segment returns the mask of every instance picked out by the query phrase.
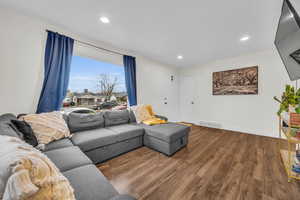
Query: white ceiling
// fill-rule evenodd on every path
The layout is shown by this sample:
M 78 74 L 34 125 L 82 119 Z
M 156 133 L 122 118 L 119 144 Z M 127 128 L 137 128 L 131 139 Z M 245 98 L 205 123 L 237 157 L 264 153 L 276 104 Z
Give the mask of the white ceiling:
M 281 8 L 282 0 L 167 0 L 23 0 L 1 0 L 0 4 L 13 7 L 24 12 L 47 20 L 81 35 L 99 41 L 103 41 L 117 47 L 130 50 L 161 62 L 177 66 L 190 66 L 228 57 L 249 53 L 259 50 L 272 48 L 276 29 Z M 98 21 L 99 17 L 104 15 L 110 19 L 111 24 L 103 24 Z M 252 39 L 242 44 L 238 39 L 246 34 L 250 35 Z M 184 60 L 176 60 L 178 54 L 184 55 Z

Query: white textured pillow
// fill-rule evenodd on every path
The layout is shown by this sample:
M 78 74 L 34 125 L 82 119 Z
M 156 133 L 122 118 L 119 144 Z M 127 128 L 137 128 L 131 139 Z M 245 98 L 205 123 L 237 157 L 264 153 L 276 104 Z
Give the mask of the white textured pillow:
M 142 105 L 132 106 L 131 109 L 133 112 L 135 116 L 137 123 L 140 123 L 144 121 L 145 120 L 151 119 L 153 116 L 150 115 L 149 110 L 145 107 L 147 106 L 140 104 Z
M 53 112 L 37 114 L 31 114 L 20 117 L 30 125 L 33 130 L 34 133 L 37 138 L 39 144 L 47 144 L 55 140 L 58 140 L 66 137 L 70 137 L 70 132 L 68 127 L 63 117 L 62 113 L 61 113 L 57 111 Z
M 0 136 L 0 179 L 0 199 L 7 200 L 59 200 L 63 199 L 70 200 L 75 200 L 74 191 L 69 182 L 49 159 L 43 154 L 32 146 L 17 138 L 6 136 Z

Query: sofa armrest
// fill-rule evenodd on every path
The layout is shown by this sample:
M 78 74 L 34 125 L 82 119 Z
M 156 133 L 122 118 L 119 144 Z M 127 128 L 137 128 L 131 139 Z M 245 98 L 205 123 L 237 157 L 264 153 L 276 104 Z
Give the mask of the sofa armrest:
M 163 120 L 168 121 L 168 118 L 164 116 L 158 115 L 156 115 L 154 116 Z
M 135 200 L 137 199 L 133 197 L 128 195 L 118 195 L 114 197 L 109 200 Z

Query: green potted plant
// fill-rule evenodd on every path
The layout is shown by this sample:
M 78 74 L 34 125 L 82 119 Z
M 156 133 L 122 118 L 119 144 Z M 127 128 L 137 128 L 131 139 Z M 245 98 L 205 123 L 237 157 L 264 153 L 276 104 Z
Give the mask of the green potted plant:
M 281 98 L 281 100 L 279 99 L 275 96 L 274 98 L 278 103 L 279 101 L 280 105 L 279 109 L 277 113 L 279 116 L 283 113 L 281 112 L 288 112 L 290 115 L 290 121 L 291 125 L 300 126 L 300 88 L 296 90 L 295 89 L 294 87 L 290 85 L 286 85 L 285 90 L 282 95 Z
M 285 90 L 282 95 L 280 101 L 275 95 L 274 99 L 278 102 L 280 103 L 280 107 L 277 113 L 279 116 L 283 111 L 290 112 L 295 112 L 299 114 L 300 114 L 300 88 L 296 91 L 294 87 L 290 85 L 286 85 Z

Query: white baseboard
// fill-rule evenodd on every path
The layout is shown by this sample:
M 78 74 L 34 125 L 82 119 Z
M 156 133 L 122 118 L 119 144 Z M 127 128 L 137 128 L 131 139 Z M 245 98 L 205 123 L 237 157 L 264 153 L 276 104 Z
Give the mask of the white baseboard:
M 201 121 L 199 121 L 195 123 L 197 125 L 207 127 L 213 128 L 217 128 L 221 129 L 222 128 L 222 124 L 215 122 Z
M 260 134 L 257 132 L 255 132 L 243 129 L 239 127 L 230 127 L 224 126 L 220 123 L 216 122 L 203 121 L 199 121 L 194 124 L 197 125 L 205 127 L 221 129 L 225 130 L 234 131 L 242 133 L 255 135 L 269 137 L 275 138 L 279 138 L 278 134 L 276 134 L 276 133 L 272 135 Z

